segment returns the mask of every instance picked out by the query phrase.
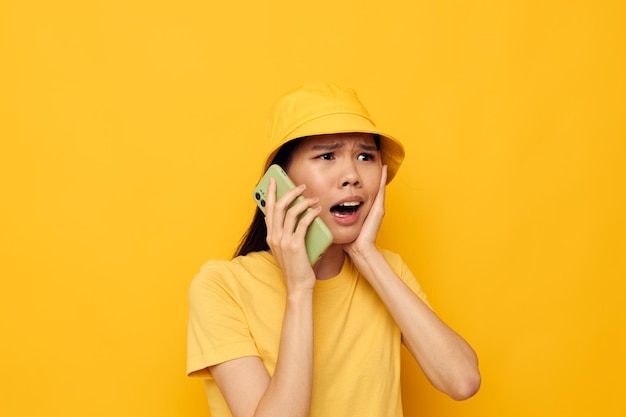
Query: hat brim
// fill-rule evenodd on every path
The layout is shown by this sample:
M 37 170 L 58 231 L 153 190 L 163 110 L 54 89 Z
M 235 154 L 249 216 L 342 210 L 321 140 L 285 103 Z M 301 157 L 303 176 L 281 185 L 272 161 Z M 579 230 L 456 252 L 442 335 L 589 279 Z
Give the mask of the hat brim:
M 330 134 L 349 133 L 367 133 L 379 135 L 380 139 L 380 147 L 382 158 L 382 164 L 388 166 L 387 175 L 387 184 L 394 178 L 397 173 L 404 158 L 405 153 L 403 145 L 396 139 L 392 136 L 376 128 L 374 124 L 368 119 L 360 115 L 349 113 L 336 113 L 312 119 L 303 123 L 291 132 L 281 141 L 281 145 L 273 150 L 267 157 L 264 164 L 263 173 L 270 166 L 275 156 L 283 145 L 293 140 L 306 137 Z

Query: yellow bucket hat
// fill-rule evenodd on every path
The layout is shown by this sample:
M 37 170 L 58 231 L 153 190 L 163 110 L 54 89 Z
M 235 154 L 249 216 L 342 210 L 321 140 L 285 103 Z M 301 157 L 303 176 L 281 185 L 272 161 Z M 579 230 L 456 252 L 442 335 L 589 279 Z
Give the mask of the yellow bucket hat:
M 377 129 L 367 110 L 359 100 L 354 90 L 342 88 L 334 84 L 318 82 L 307 84 L 285 95 L 276 102 L 269 115 L 267 126 L 267 140 L 268 152 L 264 165 L 264 171 L 268 168 L 281 147 L 286 143 L 292 140 L 305 137 L 325 134 L 348 133 L 368 133 L 380 135 L 380 145 L 383 164 L 388 166 L 387 184 L 393 179 L 399 169 L 405 154 L 403 145 L 390 135 Z

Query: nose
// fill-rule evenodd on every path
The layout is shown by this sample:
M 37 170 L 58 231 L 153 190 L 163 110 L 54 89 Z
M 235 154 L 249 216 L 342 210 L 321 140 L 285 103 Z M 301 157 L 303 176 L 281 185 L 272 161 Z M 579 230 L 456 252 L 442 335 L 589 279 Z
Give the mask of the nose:
M 344 188 L 350 186 L 361 188 L 361 183 L 360 176 L 357 168 L 353 162 L 350 161 L 343 164 L 339 179 L 340 188 Z

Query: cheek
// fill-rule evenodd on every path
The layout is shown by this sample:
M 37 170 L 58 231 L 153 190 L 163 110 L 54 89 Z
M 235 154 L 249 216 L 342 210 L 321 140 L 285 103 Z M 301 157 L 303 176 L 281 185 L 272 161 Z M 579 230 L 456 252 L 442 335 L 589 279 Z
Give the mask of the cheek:
M 320 187 L 315 184 L 310 183 L 310 181 L 305 183 L 307 187 L 303 195 L 308 198 L 315 197 L 319 198 L 319 203 L 325 208 L 324 206 L 331 203 L 330 201 L 326 201 L 324 197 L 328 195 L 328 188 L 324 187 Z
M 323 176 L 311 171 L 304 173 L 297 170 L 293 170 L 293 173 L 287 173 L 295 185 L 305 184 L 306 188 L 303 194 L 306 197 L 318 197 L 321 199 L 328 193 L 329 185 L 325 180 Z
M 375 196 L 376 192 L 377 193 L 380 186 L 380 182 L 382 177 L 382 169 L 381 169 L 374 172 L 373 172 L 369 175 L 368 176 L 366 180 L 367 187 L 369 192 L 373 192 Z
M 306 178 L 308 177 L 302 173 L 301 170 L 295 169 L 287 169 L 289 170 L 285 170 L 287 174 L 294 184 L 296 186 L 303 184 L 307 184 L 307 191 L 310 187 L 310 178 Z M 305 190 L 305 195 L 307 195 L 307 193 Z

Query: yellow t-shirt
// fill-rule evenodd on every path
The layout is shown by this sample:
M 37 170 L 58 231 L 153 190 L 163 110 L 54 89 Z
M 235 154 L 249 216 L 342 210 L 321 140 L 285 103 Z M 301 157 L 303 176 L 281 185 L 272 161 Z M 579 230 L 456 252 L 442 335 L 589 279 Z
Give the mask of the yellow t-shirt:
M 347 257 L 337 277 L 316 282 L 313 299 L 314 317 L 314 374 L 311 413 L 311 417 L 369 417 L 402 417 L 400 389 L 400 361 L 401 335 L 399 329 L 371 286 Z M 206 367 L 244 356 L 259 356 L 270 375 L 275 371 L 286 296 L 286 288 L 282 273 L 274 258 L 268 252 L 254 252 L 228 261 L 213 260 L 206 263 L 192 282 L 189 291 L 190 313 L 189 317 L 187 371 L 189 376 L 205 378 L 205 385 L 212 417 L 231 417 L 230 411 Z M 426 303 L 426 297 L 413 275 L 398 255 L 388 251 L 383 251 L 384 256 L 398 276 Z

